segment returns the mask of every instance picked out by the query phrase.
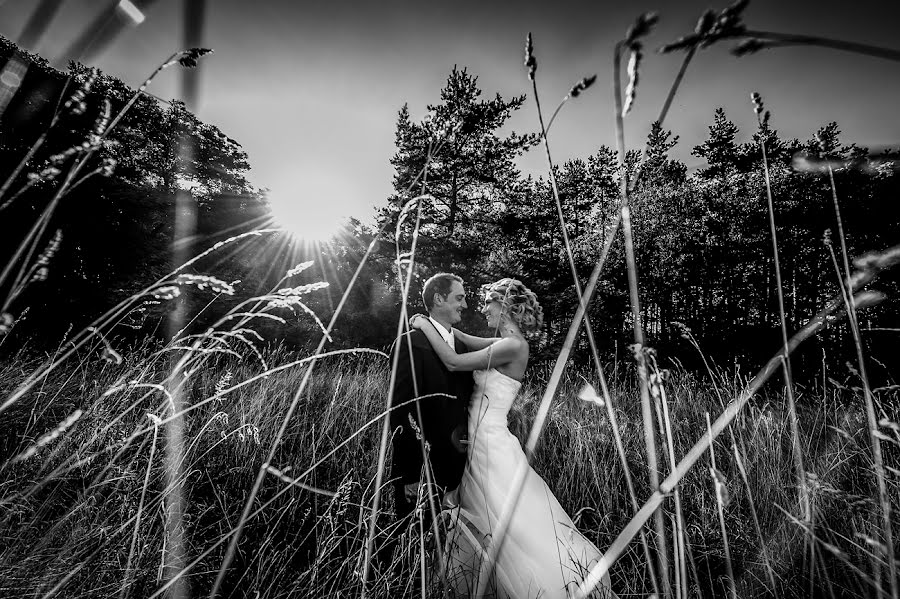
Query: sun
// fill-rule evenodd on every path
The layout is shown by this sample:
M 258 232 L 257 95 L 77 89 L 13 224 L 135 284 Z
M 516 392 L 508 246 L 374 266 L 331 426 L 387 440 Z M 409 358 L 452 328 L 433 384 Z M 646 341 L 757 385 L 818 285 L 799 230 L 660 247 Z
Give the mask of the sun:
M 267 194 L 273 219 L 276 225 L 285 229 L 302 241 L 307 242 L 321 242 L 328 241 L 338 233 L 348 217 L 344 210 L 345 202 L 340 198 L 335 196 L 335 190 L 327 190 L 308 181 L 299 185 L 297 182 L 273 186 Z

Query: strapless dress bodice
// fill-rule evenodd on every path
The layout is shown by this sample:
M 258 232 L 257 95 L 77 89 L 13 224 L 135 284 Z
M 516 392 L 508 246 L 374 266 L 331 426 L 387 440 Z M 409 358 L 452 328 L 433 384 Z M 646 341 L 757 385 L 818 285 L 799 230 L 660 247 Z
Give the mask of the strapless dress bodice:
M 506 426 L 507 422 L 507 415 L 521 387 L 522 383 L 503 373 L 494 368 L 474 371 L 475 386 L 470 407 L 470 416 L 469 421 L 470 429 L 475 425 L 485 425 L 490 424 Z M 470 430 L 470 440 L 474 431 Z

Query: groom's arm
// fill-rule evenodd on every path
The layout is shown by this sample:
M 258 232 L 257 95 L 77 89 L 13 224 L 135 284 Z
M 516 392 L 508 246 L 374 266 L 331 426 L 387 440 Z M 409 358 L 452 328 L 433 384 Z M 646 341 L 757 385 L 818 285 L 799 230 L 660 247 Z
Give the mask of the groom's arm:
M 420 386 L 423 380 L 422 371 L 422 362 L 417 355 L 418 350 L 414 346 L 411 348 L 410 334 L 401 336 L 394 348 L 399 351 L 397 373 L 394 386 L 392 406 L 398 406 L 391 411 L 389 419 L 392 431 L 393 463 L 392 477 L 399 478 L 405 485 L 419 482 L 423 462 L 421 444 L 410 421 L 418 422 L 416 415 L 416 402 L 409 402 L 414 396 L 413 375 Z M 410 348 L 414 355 L 411 361 Z

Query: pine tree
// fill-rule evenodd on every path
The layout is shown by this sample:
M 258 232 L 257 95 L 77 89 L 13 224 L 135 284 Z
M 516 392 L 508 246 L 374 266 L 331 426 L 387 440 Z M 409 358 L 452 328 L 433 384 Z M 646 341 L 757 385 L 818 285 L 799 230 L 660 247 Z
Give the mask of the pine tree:
M 704 143 L 693 148 L 692 155 L 705 159 L 709 167 L 700 171 L 700 175 L 705 178 L 713 178 L 733 171 L 738 168 L 740 160 L 739 148 L 735 141 L 738 130 L 737 126 L 726 118 L 724 108 L 716 108 L 713 125 L 709 126 L 709 137 Z
M 639 183 L 644 184 L 669 182 L 670 183 L 682 183 L 686 176 L 686 167 L 683 163 L 669 159 L 669 151 L 676 146 L 679 140 L 678 136 L 673 136 L 671 131 L 664 130 L 658 121 L 652 124 L 647 140 L 647 153 Z
M 524 95 L 505 100 L 498 94 L 491 100 L 481 100 L 482 91 L 478 86 L 476 77 L 454 66 L 440 95 L 441 103 L 427 106 L 428 116 L 421 122 L 413 122 L 406 104 L 399 110 L 396 133 L 397 154 L 390 160 L 395 169 L 394 185 L 395 193 L 389 200 L 389 206 L 380 213 L 379 221 L 395 223 L 402 205 L 420 192 L 420 184 L 410 185 L 428 164 L 426 192 L 435 198 L 424 207 L 425 225 L 422 230 L 423 237 L 454 243 L 464 243 L 464 238 L 475 228 L 496 224 L 519 180 L 519 173 L 514 163 L 515 158 L 537 143 L 537 136 L 532 134 L 519 135 L 514 132 L 505 137 L 499 136 L 497 132 L 524 102 Z

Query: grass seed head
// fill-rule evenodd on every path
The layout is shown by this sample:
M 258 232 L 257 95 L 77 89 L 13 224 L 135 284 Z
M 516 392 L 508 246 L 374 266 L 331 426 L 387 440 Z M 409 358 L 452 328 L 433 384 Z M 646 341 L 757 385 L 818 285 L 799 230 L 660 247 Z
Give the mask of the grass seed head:
M 636 90 L 639 80 L 639 68 L 642 57 L 641 45 L 638 41 L 631 45 L 632 50 L 627 68 L 629 78 L 629 82 L 626 89 L 626 94 L 623 107 L 622 115 L 623 117 L 629 113 L 634 103 L 636 95 Z
M 674 41 L 659 48 L 659 53 L 668 53 L 680 50 L 689 50 L 699 48 L 706 48 L 724 38 L 739 37 L 745 32 L 746 28 L 741 19 L 744 10 L 748 4 L 748 0 L 739 0 L 717 14 L 712 10 L 708 10 L 701 15 L 695 27 L 694 33 L 679 38 Z M 751 44 L 746 49 L 744 53 L 758 50 Z
M 36 269 L 29 282 L 42 282 L 46 280 L 49 273 L 49 269 L 45 266 L 43 266 Z
M 624 43 L 630 47 L 637 43 L 639 39 L 646 36 L 651 32 L 653 27 L 658 21 L 658 15 L 654 12 L 646 12 L 639 16 L 628 30 L 625 37 Z
M 230 284 L 223 281 L 215 277 L 206 275 L 181 274 L 173 281 L 177 285 L 192 285 L 201 290 L 208 289 L 215 293 L 220 293 L 228 295 L 234 295 L 234 287 Z
M 181 55 L 177 58 L 177 62 L 182 66 L 188 68 L 193 68 L 198 66 L 198 59 L 213 52 L 213 49 L 203 48 L 191 48 L 181 52 Z
M 532 34 L 529 32 L 526 39 L 525 56 L 524 64 L 528 71 L 528 77 L 530 81 L 534 81 L 537 63 L 533 53 L 533 43 Z
M 77 409 L 60 423 L 55 429 L 44 435 L 33 445 L 31 445 L 28 449 L 13 460 L 15 462 L 19 462 L 24 461 L 36 454 L 39 449 L 47 445 L 56 439 L 74 425 L 83 414 L 82 409 Z
M 103 107 L 94 123 L 93 130 L 94 134 L 98 136 L 102 135 L 105 131 L 107 126 L 108 126 L 111 115 L 111 104 L 108 98 L 104 98 L 103 103 Z
M 301 273 L 313 265 L 314 261 L 310 260 L 299 264 L 287 271 L 286 278 L 294 276 Z
M 168 285 L 157 288 L 149 293 L 153 298 L 161 300 L 170 300 L 179 297 L 181 293 L 181 289 L 177 286 L 173 285 Z
M 737 19 L 740 18 L 743 12 L 749 4 L 749 0 L 736 0 L 733 4 L 725 8 L 721 13 L 721 18 Z
M 715 12 L 711 9 L 707 9 L 700 17 L 695 27 L 695 34 L 698 36 L 704 36 L 708 34 L 715 22 L 716 18 Z
M 283 296 L 295 296 L 304 295 L 317 290 L 323 289 L 328 287 L 330 283 L 322 281 L 324 282 L 317 282 L 290 288 L 285 288 L 279 289 L 276 293 Z
M 764 106 L 763 101 L 759 93 L 755 91 L 751 93 L 751 100 L 753 104 L 754 108 L 754 112 L 759 115 L 763 112 Z
M 80 145 L 76 146 L 72 146 L 64 151 L 50 156 L 48 160 L 49 163 L 54 166 L 60 166 L 65 160 L 81 151 L 81 146 Z
M 216 396 L 218 401 L 222 401 L 223 397 L 221 396 L 232 380 L 233 374 L 231 370 L 227 370 L 223 376 L 216 382 L 214 389 L 214 395 Z M 226 415 L 226 423 L 227 421 L 227 413 Z
M 54 166 L 49 166 L 38 172 L 33 172 L 28 174 L 27 177 L 30 183 L 34 184 L 40 181 L 47 181 L 47 182 L 55 180 L 57 176 L 62 172 Z
M 35 264 L 38 266 L 43 266 L 48 265 L 53 257 L 60 247 L 63 236 L 61 229 L 57 229 L 46 247 L 39 256 Z
M 91 68 L 88 73 L 85 79 L 79 87 L 73 94 L 64 104 L 64 108 L 74 115 L 80 115 L 84 113 L 86 108 L 85 98 L 92 88 L 99 74 L 99 70 L 95 68 Z
M 597 79 L 597 74 L 591 76 L 583 78 L 577 83 L 573 87 L 570 91 L 568 95 L 573 98 L 577 97 L 584 91 L 590 87 Z
M 409 423 L 412 429 L 415 433 L 417 440 L 422 440 L 422 435 L 421 430 L 411 413 L 407 413 Z

